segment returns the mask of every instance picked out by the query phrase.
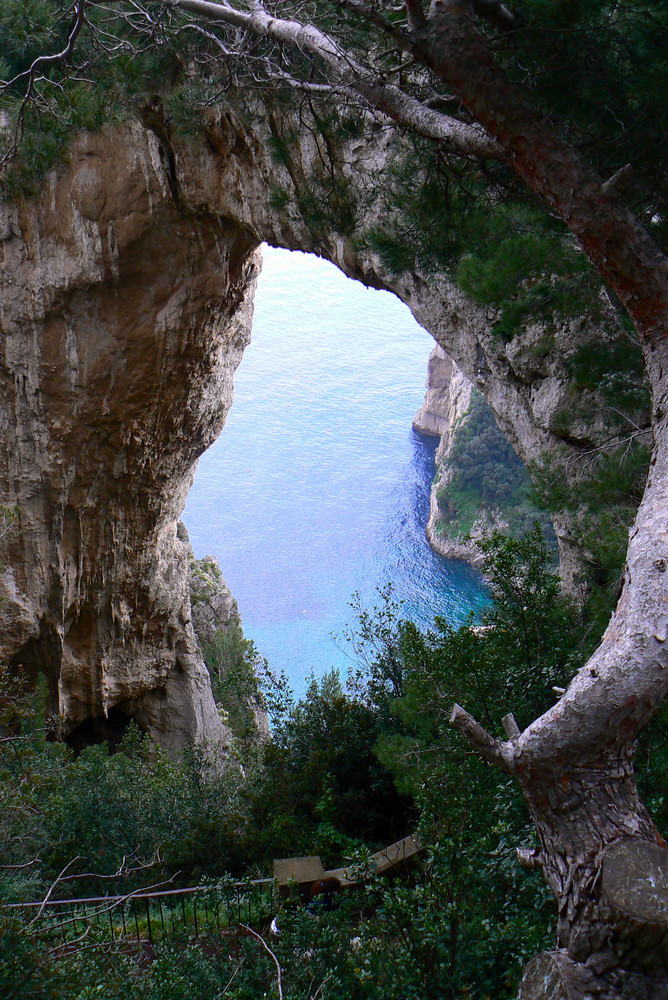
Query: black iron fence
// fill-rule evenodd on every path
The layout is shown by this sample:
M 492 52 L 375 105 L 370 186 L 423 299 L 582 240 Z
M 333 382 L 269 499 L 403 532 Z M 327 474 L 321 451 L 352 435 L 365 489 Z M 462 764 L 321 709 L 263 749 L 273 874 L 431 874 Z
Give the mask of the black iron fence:
M 235 932 L 244 924 L 257 926 L 270 919 L 275 907 L 275 883 L 271 878 L 244 882 L 182 889 L 137 892 L 126 895 L 54 900 L 6 905 L 6 909 L 22 912 L 34 933 L 66 946 L 74 946 L 87 937 L 112 942 L 150 945 L 185 937 L 213 937 Z

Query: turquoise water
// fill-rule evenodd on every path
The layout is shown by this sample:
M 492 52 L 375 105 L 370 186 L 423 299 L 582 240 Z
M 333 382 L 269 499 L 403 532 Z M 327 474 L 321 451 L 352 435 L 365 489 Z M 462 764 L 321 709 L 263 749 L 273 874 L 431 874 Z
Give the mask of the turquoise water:
M 406 616 L 426 626 L 437 613 L 458 624 L 486 600 L 480 577 L 465 564 L 441 559 L 430 550 L 425 538 L 435 443 L 412 432 L 411 419 L 422 401 L 428 356 L 433 342 L 394 295 L 369 289 L 344 277 L 333 265 L 309 255 L 266 248 L 256 299 L 252 341 L 235 376 L 235 400 L 220 439 L 202 456 L 183 516 L 197 557 L 214 554 L 239 605 L 245 632 L 275 669 L 283 669 L 300 695 L 311 671 L 319 675 L 332 666 L 347 671 L 350 653 L 340 636 L 353 617 L 348 601 L 356 590 L 367 607 L 376 603 L 376 588 L 391 581 Z

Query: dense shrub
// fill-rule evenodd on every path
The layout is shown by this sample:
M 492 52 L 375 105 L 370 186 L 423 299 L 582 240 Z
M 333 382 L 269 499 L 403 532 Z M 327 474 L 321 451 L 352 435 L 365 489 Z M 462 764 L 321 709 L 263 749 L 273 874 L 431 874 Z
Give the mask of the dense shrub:
M 493 733 L 508 710 L 524 725 L 547 708 L 580 662 L 590 641 L 581 614 L 561 596 L 538 527 L 521 541 L 495 536 L 486 545 L 492 600 L 478 624 L 455 630 L 439 619 L 426 634 L 402 619 L 388 589 L 374 611 L 361 610 L 351 637 L 361 662 L 346 691 L 335 673 L 314 682 L 297 705 L 280 689 L 267 692 L 275 712 L 273 738 L 245 746 L 243 767 L 229 760 L 224 768 L 202 750 L 191 749 L 175 764 L 132 726 L 113 755 L 105 746 L 90 747 L 77 756 L 60 744 L 46 742 L 36 699 L 5 671 L 0 677 L 0 835 L 2 842 L 0 897 L 5 900 L 41 897 L 53 882 L 56 896 L 121 891 L 171 878 L 174 884 L 252 870 L 267 874 L 271 857 L 320 853 L 326 865 L 364 866 L 370 850 L 417 828 L 427 852 L 412 877 L 391 883 L 376 879 L 341 899 L 338 909 L 313 916 L 296 900 L 283 903 L 278 916 L 282 934 L 269 945 L 281 967 L 284 998 L 340 1000 L 454 1000 L 465 996 L 510 1000 L 526 958 L 550 942 L 553 903 L 540 876 L 519 870 L 514 848 L 531 845 L 533 833 L 517 786 L 495 769 L 485 768 L 447 721 L 452 701 L 460 701 Z M 218 997 L 245 1000 L 277 995 L 277 966 L 262 942 L 250 936 L 198 945 L 184 941 L 155 949 L 149 961 L 94 947 L 94 937 L 74 955 L 57 954 L 7 911 L 0 916 L 0 994 L 9 998 L 80 1000 L 174 1000 Z M 665 719 L 659 718 L 644 737 L 640 757 L 641 781 L 662 824 L 668 808 L 657 781 L 668 771 Z

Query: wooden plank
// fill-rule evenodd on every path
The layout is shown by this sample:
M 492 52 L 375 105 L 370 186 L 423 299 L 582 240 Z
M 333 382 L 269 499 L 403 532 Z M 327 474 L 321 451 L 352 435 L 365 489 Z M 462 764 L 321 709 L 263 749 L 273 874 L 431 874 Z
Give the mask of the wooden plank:
M 326 878 L 337 878 L 342 889 L 350 888 L 356 886 L 362 885 L 364 880 L 359 877 L 356 878 L 351 876 L 350 869 L 342 868 L 332 870 L 328 870 L 324 873 Z
M 370 856 L 376 874 L 382 874 L 400 865 L 413 863 L 423 849 L 417 836 L 409 836 Z
M 273 863 L 273 872 L 281 895 L 287 894 L 289 884 L 294 881 L 302 890 L 311 886 L 313 882 L 325 877 L 325 871 L 319 856 L 306 857 L 283 859 L 275 859 Z
M 371 855 L 371 868 L 374 874 L 384 874 L 399 866 L 412 864 L 423 850 L 418 837 L 414 836 L 409 836 Z M 327 870 L 324 876 L 337 878 L 341 884 L 341 888 L 345 889 L 362 885 L 369 878 L 352 874 L 352 870 L 347 868 L 339 868 L 331 870 Z

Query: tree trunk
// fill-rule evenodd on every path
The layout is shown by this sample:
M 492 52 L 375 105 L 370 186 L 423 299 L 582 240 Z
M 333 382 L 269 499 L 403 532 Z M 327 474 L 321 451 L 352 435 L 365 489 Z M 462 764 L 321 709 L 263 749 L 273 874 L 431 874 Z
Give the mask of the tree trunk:
M 668 261 L 630 211 L 602 188 L 601 181 L 581 160 L 577 151 L 558 140 L 528 103 L 523 93 L 505 78 L 463 0 L 434 0 L 426 26 L 417 32 L 416 49 L 503 148 L 509 164 L 565 222 L 629 312 L 640 335 L 653 396 L 654 451 L 646 491 L 631 534 L 621 598 L 598 649 L 552 709 L 509 742 L 493 741 L 460 709 L 453 711 L 453 720 L 483 755 L 518 777 L 542 844 L 539 859 L 558 906 L 557 951 L 534 960 L 527 968 L 520 994 L 523 1000 L 543 998 L 668 998 L 668 851 L 638 795 L 633 774 L 635 739 L 668 694 L 668 377 Z
M 638 794 L 632 768 L 636 737 L 668 694 L 668 382 L 663 374 L 668 368 L 668 341 L 646 346 L 646 364 L 653 390 L 654 450 L 645 494 L 631 533 L 621 595 L 615 612 L 596 652 L 579 672 L 560 701 L 522 733 L 505 742 L 493 740 L 461 710 L 454 710 L 453 720 L 484 757 L 518 777 L 542 846 L 538 858 L 558 906 L 556 952 L 537 958 L 526 970 L 520 1000 L 540 1000 L 552 996 L 561 1000 L 620 1000 L 668 998 L 668 852 Z
M 595 172 L 583 162 L 577 150 L 560 140 L 531 105 L 522 89 L 509 81 L 496 62 L 484 36 L 476 28 L 468 0 L 434 0 L 427 22 L 415 32 L 415 53 L 453 90 L 484 129 L 504 151 L 506 160 L 530 188 L 566 223 L 603 277 L 623 302 L 642 336 L 650 340 L 668 336 L 668 260 L 636 218 L 613 193 L 608 192 Z

